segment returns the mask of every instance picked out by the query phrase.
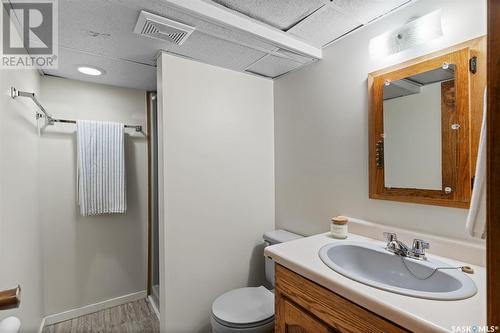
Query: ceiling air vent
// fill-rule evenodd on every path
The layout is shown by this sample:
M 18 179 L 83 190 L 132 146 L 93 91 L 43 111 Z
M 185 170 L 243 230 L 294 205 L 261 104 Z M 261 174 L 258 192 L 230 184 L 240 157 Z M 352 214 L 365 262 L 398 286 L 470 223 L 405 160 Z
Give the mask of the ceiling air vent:
M 136 25 L 134 29 L 134 33 L 152 38 L 168 41 L 181 46 L 196 28 L 156 15 L 145 11 L 141 11 Z

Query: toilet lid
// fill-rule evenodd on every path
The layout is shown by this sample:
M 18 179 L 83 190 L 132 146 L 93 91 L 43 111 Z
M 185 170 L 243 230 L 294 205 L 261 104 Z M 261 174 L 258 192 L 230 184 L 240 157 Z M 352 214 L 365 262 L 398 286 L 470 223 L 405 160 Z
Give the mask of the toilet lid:
M 254 323 L 267 320 L 274 315 L 274 294 L 264 287 L 251 287 L 232 290 L 218 297 L 214 302 L 212 306 L 212 314 L 218 319 L 226 323 L 241 325 Z

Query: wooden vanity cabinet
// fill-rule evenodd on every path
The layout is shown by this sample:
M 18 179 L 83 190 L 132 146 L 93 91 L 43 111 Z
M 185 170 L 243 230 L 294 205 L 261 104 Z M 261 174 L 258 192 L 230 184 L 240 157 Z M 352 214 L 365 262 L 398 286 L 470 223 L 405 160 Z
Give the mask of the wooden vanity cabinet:
M 392 333 L 409 331 L 391 322 L 315 283 L 276 263 L 275 316 L 275 333 L 324 333 L 347 332 Z

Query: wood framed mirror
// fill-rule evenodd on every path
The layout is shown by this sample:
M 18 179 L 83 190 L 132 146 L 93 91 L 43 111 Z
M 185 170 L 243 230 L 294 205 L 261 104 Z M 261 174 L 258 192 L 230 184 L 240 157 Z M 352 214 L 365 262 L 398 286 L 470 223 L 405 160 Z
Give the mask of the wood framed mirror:
M 369 198 L 464 208 L 469 208 L 472 189 L 482 113 L 482 103 L 485 84 L 485 38 L 481 37 L 444 50 L 369 74 L 368 80 L 369 100 Z

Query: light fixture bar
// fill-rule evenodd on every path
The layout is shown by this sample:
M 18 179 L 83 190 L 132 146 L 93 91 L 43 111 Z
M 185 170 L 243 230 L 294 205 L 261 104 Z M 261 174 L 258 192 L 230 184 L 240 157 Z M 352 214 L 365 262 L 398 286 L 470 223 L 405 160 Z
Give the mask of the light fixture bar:
M 437 10 L 421 17 L 412 20 L 399 28 L 390 31 L 380 35 L 370 40 L 369 48 L 371 57 L 376 58 L 392 55 L 422 44 L 429 41 L 443 36 L 441 17 L 441 10 Z

